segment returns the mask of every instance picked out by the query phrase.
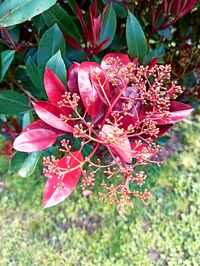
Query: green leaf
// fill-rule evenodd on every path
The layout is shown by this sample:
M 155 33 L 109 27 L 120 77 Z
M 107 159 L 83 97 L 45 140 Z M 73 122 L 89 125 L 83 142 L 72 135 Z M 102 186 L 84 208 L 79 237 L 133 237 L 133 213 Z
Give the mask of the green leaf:
M 116 14 L 114 9 L 112 5 L 113 4 L 110 4 L 107 9 L 104 16 L 103 24 L 100 36 L 99 44 L 103 42 L 104 40 L 109 39 L 109 41 L 104 47 L 105 50 L 112 42 L 116 31 L 117 23 Z
M 81 50 L 76 50 L 70 47 L 69 47 L 66 52 L 66 56 L 68 60 L 70 60 L 72 62 L 80 62 L 78 63 L 85 61 L 89 60 L 87 58 L 87 53 L 86 55 L 85 51 Z
M 25 153 L 21 152 L 16 152 L 12 158 L 11 162 L 11 166 L 12 170 L 22 177 L 27 177 L 31 175 L 34 171 L 41 156 L 42 152 L 40 151 L 38 152 L 34 152 L 30 154 Z
M 59 28 L 57 24 L 54 24 L 53 26 L 44 33 L 39 43 L 38 51 L 37 56 L 37 60 L 38 68 L 39 66 L 42 70 L 45 67 L 48 61 L 56 52 L 60 50 L 62 55 L 62 57 L 64 57 L 66 48 L 65 41 L 63 37 L 62 33 Z
M 5 0 L 0 6 L 0 26 L 3 27 L 7 27 L 13 25 L 19 24 L 25 21 L 29 20 L 33 17 L 43 12 L 48 9 L 56 3 L 56 0 L 47 0 L 43 1 L 39 0 Z
M 89 154 L 93 151 L 93 149 L 90 144 L 85 144 L 83 148 L 82 149 L 82 154 L 85 158 L 86 155 L 86 157 L 90 155 Z M 79 150 L 81 148 L 81 144 L 82 140 L 79 138 L 75 138 L 74 140 L 76 149 Z
M 117 2 L 114 2 L 113 5 L 114 8 L 118 17 L 124 19 L 122 18 L 126 18 L 127 16 L 127 11 L 126 7 L 122 4 Z
M 65 33 L 76 39 L 78 41 L 80 41 L 81 36 L 78 29 L 71 16 L 58 4 L 57 4 L 50 9 L 42 14 L 42 16 L 47 26 L 50 27 L 55 23 L 57 23 L 61 30 Z
M 68 3 L 71 9 L 76 16 L 76 7 L 75 9 L 76 1 L 74 0 L 68 0 Z
M 33 123 L 33 117 L 31 112 L 28 112 L 24 114 L 22 120 L 22 129 L 26 128 L 32 121 Z
M 147 45 L 145 36 L 141 26 L 139 22 L 135 16 L 129 11 L 126 23 L 126 36 L 128 48 L 129 53 L 132 58 L 137 57 L 142 60 L 145 55 L 147 50 Z
M 11 50 L 6 50 L 0 53 L 0 83 L 3 79 L 3 78 L 12 62 L 14 57 L 15 51 Z
M 0 93 L 0 112 L 1 114 L 10 115 L 16 115 L 27 111 L 31 109 L 30 108 L 28 105 L 28 97 L 19 93 L 12 91 L 3 91 L 1 92 Z
M 45 90 L 44 89 L 43 80 L 42 76 L 43 72 L 36 66 L 31 57 L 29 57 L 26 64 L 26 70 L 29 77 L 32 82 L 36 88 L 40 90 L 41 91 Z
M 66 84 L 66 69 L 64 61 L 62 58 L 60 50 L 57 53 L 49 59 L 49 61 L 48 61 L 46 66 L 54 72 L 59 78 L 63 83 L 65 86 Z
M 34 25 L 38 31 L 39 32 L 45 28 L 46 26 L 46 24 L 42 16 L 43 15 L 39 15 L 35 17 L 32 19 L 32 21 Z

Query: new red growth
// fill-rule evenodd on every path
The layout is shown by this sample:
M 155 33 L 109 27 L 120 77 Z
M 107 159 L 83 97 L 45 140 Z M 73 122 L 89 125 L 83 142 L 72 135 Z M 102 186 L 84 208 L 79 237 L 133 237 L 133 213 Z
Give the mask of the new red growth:
M 49 102 L 37 101 L 32 103 L 40 119 L 28 126 L 14 142 L 14 148 L 20 151 L 31 152 L 46 149 L 54 143 L 57 137 L 63 136 L 61 143 L 61 150 L 65 155 L 59 160 L 52 158 L 44 158 L 44 173 L 48 178 L 44 193 L 44 207 L 49 207 L 59 203 L 69 196 L 78 183 L 82 174 L 82 190 L 87 189 L 95 184 L 96 173 L 103 169 L 107 179 L 118 180 L 110 185 L 102 183 L 105 192 L 99 194 L 102 202 L 108 201 L 117 204 L 122 214 L 127 205 L 132 207 L 132 197 L 138 197 L 145 205 L 152 194 L 146 190 L 140 192 L 136 189 L 130 189 L 132 183 L 141 188 L 147 177 L 143 171 L 137 171 L 136 167 L 150 162 L 160 164 L 154 159 L 160 148 L 154 141 L 164 133 L 175 123 L 183 119 L 192 111 L 192 107 L 174 100 L 182 89 L 174 82 L 170 82 L 171 65 L 162 65 L 152 64 L 148 66 L 139 66 L 136 60 L 132 61 L 124 54 L 107 54 L 103 59 L 101 65 L 93 62 L 74 63 L 69 69 L 67 75 L 68 90 L 50 69 L 45 70 L 44 82 Z M 81 148 L 76 151 L 72 142 L 64 137 L 65 133 L 70 133 L 74 138 L 81 138 Z M 102 149 L 106 151 L 108 160 L 106 164 L 95 155 Z M 84 156 L 84 149 L 89 143 L 93 149 L 89 155 Z

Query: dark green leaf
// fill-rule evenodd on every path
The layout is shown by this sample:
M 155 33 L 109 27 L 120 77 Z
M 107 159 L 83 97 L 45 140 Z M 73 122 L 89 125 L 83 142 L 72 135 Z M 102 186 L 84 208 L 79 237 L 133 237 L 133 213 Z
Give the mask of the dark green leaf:
M 125 6 L 123 4 L 116 2 L 114 2 L 113 5 L 114 8 L 118 17 L 121 18 L 126 18 L 127 14 L 127 10 Z
M 145 55 L 147 50 L 147 45 L 145 36 L 141 26 L 139 22 L 135 16 L 130 12 L 128 12 L 128 15 L 126 23 L 126 36 L 128 48 L 129 53 L 132 58 L 136 57 L 142 60 Z
M 5 0 L 0 6 L 0 26 L 3 27 L 7 27 L 13 25 L 19 24 L 27 20 L 29 20 L 33 17 L 43 12 L 48 9 L 56 3 L 56 0 L 47 0 L 43 1 L 39 0 Z
M 14 57 L 15 51 L 11 50 L 6 50 L 0 53 L 0 81 L 2 81 L 4 76 L 6 73 L 9 67 L 12 62 Z
M 12 91 L 4 91 L 0 92 L 0 112 L 1 114 L 12 115 L 16 115 L 20 113 L 26 112 L 26 111 L 30 110 L 29 106 L 28 105 L 28 98 L 25 96 L 19 93 Z
M 17 26 L 12 26 L 7 28 L 14 42 L 17 43 L 19 42 L 20 32 L 20 25 L 15 25 Z
M 11 163 L 11 167 L 16 173 L 22 177 L 27 177 L 31 175 L 34 171 L 40 158 L 42 152 L 40 151 L 38 152 L 34 152 L 30 154 L 25 153 L 21 152 L 16 152 L 12 158 Z
M 59 50 L 55 55 L 50 58 L 49 61 L 48 61 L 46 66 L 54 72 L 59 78 L 63 83 L 65 86 L 66 84 L 66 69 L 65 64 L 61 56 L 61 52 Z
M 71 9 L 76 16 L 76 11 L 75 7 L 76 1 L 74 0 L 68 0 L 68 3 Z
M 37 91 L 37 96 L 38 94 L 42 97 L 45 97 L 43 81 L 43 71 L 42 71 L 36 66 L 34 62 L 33 62 L 31 57 L 29 57 L 26 64 L 26 70 L 29 77 L 32 82 L 39 92 L 39 94 Z
M 39 43 L 38 51 L 37 56 L 37 63 L 40 68 L 43 69 L 46 65 L 48 61 L 56 52 L 60 50 L 62 55 L 62 57 L 64 57 L 66 48 L 64 39 L 62 33 L 56 23 L 53 26 L 44 33 Z
M 57 4 L 50 9 L 42 14 L 44 20 L 47 26 L 50 27 L 55 23 L 57 23 L 61 30 L 65 33 L 76 39 L 78 41 L 79 41 L 81 36 L 80 35 L 79 31 L 71 16 L 58 4 Z
M 113 4 L 110 4 L 107 9 L 104 16 L 103 24 L 100 36 L 99 44 L 103 42 L 104 40 L 109 39 L 109 41 L 104 47 L 105 50 L 112 42 L 116 31 L 117 23 L 116 14 L 114 9 L 112 5 Z
M 178 24 L 180 32 L 181 37 L 184 37 L 191 33 L 192 29 L 192 27 L 190 25 L 190 18 L 189 16 L 185 16 L 179 20 L 179 24 Z M 197 17 L 200 19 L 200 16 Z
M 82 50 L 76 50 L 70 47 L 70 48 L 67 49 L 66 55 L 67 59 L 73 62 L 78 62 L 87 61 L 87 57 L 86 53 Z
M 34 25 L 37 29 L 39 31 L 43 30 L 46 26 L 46 24 L 42 16 L 43 15 L 39 15 L 37 16 L 32 19 Z
M 91 145 L 87 144 L 86 143 L 82 149 L 82 154 L 85 158 L 85 156 L 89 156 L 89 154 L 93 151 L 93 147 L 92 149 Z M 76 149 L 79 150 L 81 148 L 81 144 L 82 140 L 79 138 L 75 138 L 74 140 Z

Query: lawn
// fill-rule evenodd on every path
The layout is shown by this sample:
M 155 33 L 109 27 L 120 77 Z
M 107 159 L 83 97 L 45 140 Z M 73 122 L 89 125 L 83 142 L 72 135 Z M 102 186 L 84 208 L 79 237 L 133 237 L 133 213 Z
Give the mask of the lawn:
M 168 149 L 171 155 L 160 168 L 152 165 L 148 167 L 149 179 L 147 179 L 147 185 L 154 195 L 147 208 L 136 201 L 134 209 L 129 209 L 124 217 L 120 216 L 114 206 L 99 203 L 98 192 L 94 192 L 90 197 L 83 197 L 79 188 L 68 199 L 58 206 L 48 209 L 42 209 L 42 191 L 46 179 L 38 173 L 28 178 L 22 178 L 8 171 L 8 163 L 5 157 L 0 157 L 0 196 L 1 200 L 0 209 L 0 234 L 1 238 L 0 245 L 0 266 L 40 266 L 84 265 L 89 266 L 95 265 L 110 266 L 138 266 L 164 265 L 177 266 L 198 266 L 200 261 L 200 147 L 200 122 L 197 117 L 194 121 L 188 120 L 179 124 L 170 132 L 171 140 Z

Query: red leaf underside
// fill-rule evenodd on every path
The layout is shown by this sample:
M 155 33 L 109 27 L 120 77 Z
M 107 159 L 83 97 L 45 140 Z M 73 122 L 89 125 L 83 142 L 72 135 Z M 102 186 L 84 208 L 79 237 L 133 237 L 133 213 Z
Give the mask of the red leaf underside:
M 36 151 L 43 150 L 49 147 L 55 142 L 57 138 L 57 134 L 54 132 L 50 130 L 46 129 L 31 129 L 33 130 L 29 130 L 25 131 L 18 136 L 15 140 L 13 144 L 14 149 L 24 152 L 32 152 Z

